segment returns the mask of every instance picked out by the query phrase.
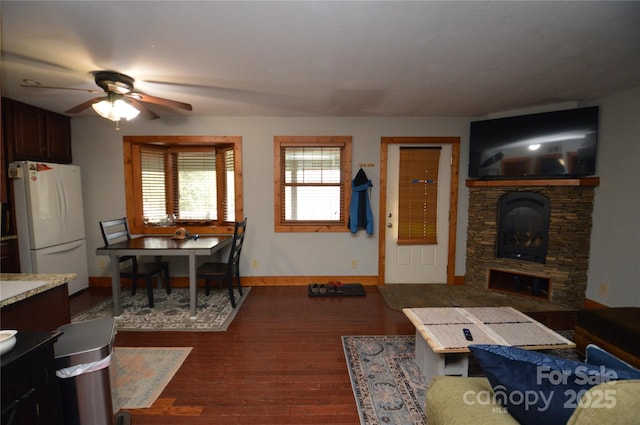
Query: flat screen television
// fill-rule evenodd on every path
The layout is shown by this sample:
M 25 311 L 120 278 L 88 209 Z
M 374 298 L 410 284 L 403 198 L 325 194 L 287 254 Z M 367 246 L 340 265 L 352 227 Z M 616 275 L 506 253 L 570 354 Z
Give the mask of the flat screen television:
M 490 179 L 575 178 L 595 175 L 596 157 L 598 137 L 599 109 L 597 106 L 470 122 L 470 135 L 469 178 Z

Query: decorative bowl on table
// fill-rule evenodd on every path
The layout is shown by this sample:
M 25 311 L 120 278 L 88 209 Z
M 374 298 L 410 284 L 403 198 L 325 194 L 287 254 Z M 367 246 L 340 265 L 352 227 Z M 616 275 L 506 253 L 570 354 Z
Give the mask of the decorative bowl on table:
M 0 330 L 0 355 L 4 354 L 12 349 L 16 343 L 16 336 L 17 330 Z

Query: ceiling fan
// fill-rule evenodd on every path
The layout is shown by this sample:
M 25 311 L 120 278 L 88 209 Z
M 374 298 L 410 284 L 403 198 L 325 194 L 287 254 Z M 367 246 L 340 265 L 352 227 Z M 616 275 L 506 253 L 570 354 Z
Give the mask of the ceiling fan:
M 160 117 L 142 103 L 155 104 L 177 109 L 191 111 L 193 105 L 177 101 L 148 95 L 134 91 L 134 79 L 127 75 L 113 71 L 95 71 L 93 73 L 97 85 L 106 93 L 106 97 L 96 97 L 80 104 L 64 112 L 67 113 L 80 113 L 91 106 L 101 116 L 116 122 L 123 118 L 130 120 L 140 114 L 149 119 L 155 119 Z M 33 84 L 21 84 L 22 87 L 57 89 L 86 91 L 92 93 L 100 93 L 100 90 L 46 86 Z

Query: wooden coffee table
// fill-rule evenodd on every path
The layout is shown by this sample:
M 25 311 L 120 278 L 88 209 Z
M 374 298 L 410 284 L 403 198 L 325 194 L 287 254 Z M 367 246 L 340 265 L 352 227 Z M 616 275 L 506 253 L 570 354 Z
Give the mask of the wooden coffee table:
M 494 344 L 518 347 L 529 350 L 540 350 L 575 347 L 574 343 L 528 316 L 510 307 L 444 307 L 442 308 L 404 308 L 404 312 L 416 329 L 415 357 L 418 365 L 428 382 L 438 375 L 468 376 L 469 344 Z M 468 342 L 463 332 L 465 328 L 470 330 L 473 340 Z

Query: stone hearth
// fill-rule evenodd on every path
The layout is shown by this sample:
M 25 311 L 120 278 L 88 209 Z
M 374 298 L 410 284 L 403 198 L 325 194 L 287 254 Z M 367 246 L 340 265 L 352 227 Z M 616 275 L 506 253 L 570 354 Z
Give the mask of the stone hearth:
M 511 293 L 515 296 L 527 297 L 575 308 L 582 308 L 585 300 L 592 220 L 594 189 L 599 183 L 598 178 L 564 180 L 519 180 L 497 181 L 467 180 L 470 194 L 467 243 L 465 284 L 475 288 L 489 289 L 489 276 L 517 276 L 515 281 L 534 281 L 546 282 L 545 289 L 536 295 L 527 288 L 507 288 L 503 283 L 498 291 Z M 538 193 L 548 198 L 551 204 L 549 230 L 548 250 L 545 264 L 506 258 L 496 258 L 496 240 L 498 229 L 498 207 L 500 198 L 504 195 L 515 191 L 526 191 Z

